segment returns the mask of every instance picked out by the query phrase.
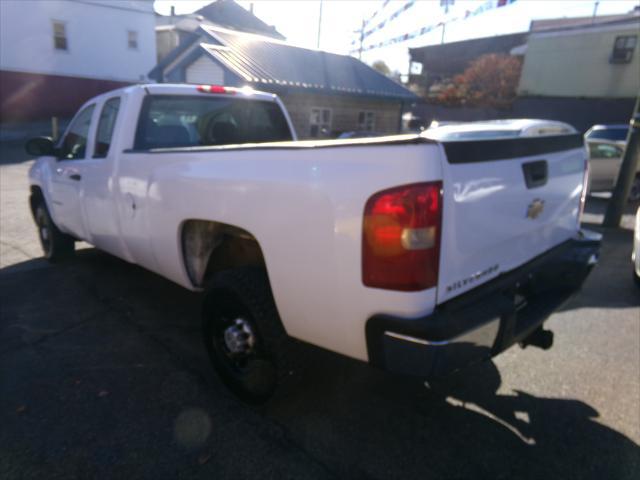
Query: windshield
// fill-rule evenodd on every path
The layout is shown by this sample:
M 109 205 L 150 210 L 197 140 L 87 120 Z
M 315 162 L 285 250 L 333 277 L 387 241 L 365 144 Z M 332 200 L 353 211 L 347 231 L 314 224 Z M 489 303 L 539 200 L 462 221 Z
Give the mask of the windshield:
M 273 102 L 239 98 L 174 95 L 151 95 L 145 99 L 138 123 L 135 144 L 135 149 L 144 149 L 270 142 L 292 140 L 291 133 L 283 113 L 277 103 Z
M 628 128 L 608 128 L 604 129 L 600 129 L 591 131 L 587 136 L 587 138 L 592 139 L 601 139 L 615 141 L 626 141 L 627 136 L 628 132 Z

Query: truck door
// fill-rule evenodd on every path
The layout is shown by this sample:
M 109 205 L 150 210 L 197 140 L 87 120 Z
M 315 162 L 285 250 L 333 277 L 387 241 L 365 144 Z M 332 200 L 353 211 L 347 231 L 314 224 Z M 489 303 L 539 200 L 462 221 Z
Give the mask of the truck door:
M 116 165 L 117 149 L 114 143 L 113 133 L 120 116 L 121 96 L 114 96 L 105 100 L 102 104 L 98 105 L 99 114 L 96 119 L 96 125 L 90 158 L 84 160 L 81 184 L 81 195 L 85 229 L 90 242 L 101 249 L 118 256 L 123 256 L 124 249 L 118 223 L 113 177 Z
M 81 110 L 75 117 L 59 145 L 58 159 L 55 164 L 51 178 L 51 208 L 55 222 L 60 229 L 80 239 L 87 239 L 87 233 L 84 227 L 80 198 L 80 194 L 85 161 L 87 157 L 89 137 L 95 105 L 95 103 Z

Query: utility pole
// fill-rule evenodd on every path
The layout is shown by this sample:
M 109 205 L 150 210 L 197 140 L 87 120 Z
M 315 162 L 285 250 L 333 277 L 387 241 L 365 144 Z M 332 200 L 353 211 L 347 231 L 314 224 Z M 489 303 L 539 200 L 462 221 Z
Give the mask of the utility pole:
M 618 227 L 620 223 L 633 181 L 634 182 L 640 155 L 640 93 L 636 101 L 631 121 L 622 163 L 611 199 L 608 205 L 604 220 L 603 225 L 607 227 Z
M 319 13 L 318 25 L 317 40 L 317 49 L 320 49 L 321 31 L 322 14 L 323 4 L 323 0 L 320 0 Z

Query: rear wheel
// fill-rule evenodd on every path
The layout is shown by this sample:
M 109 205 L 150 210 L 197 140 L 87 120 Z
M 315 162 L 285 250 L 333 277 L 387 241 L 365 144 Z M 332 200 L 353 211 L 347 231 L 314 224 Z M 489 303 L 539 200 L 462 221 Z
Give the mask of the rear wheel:
M 205 345 L 213 366 L 225 384 L 240 398 L 251 403 L 262 403 L 270 397 L 276 388 L 290 373 L 290 350 L 292 341 L 285 332 L 276 310 L 266 273 L 262 269 L 252 268 L 241 268 L 218 273 L 207 287 L 203 309 L 203 329 Z
M 62 232 L 57 228 L 52 219 L 44 202 L 41 199 L 36 205 L 34 211 L 34 217 L 38 230 L 38 234 L 45 258 L 53 263 L 69 258 L 73 255 L 75 247 L 75 240 L 70 236 Z

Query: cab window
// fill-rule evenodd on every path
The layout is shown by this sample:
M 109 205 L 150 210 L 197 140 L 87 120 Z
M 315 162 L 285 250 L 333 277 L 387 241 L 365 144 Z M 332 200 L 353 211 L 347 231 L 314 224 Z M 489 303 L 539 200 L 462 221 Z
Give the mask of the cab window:
M 135 149 L 146 149 L 270 142 L 292 140 L 291 133 L 283 113 L 276 102 L 224 97 L 150 95 L 145 98 L 139 119 L 136 135 Z
M 120 103 L 120 98 L 116 97 L 106 101 L 102 109 L 98 123 L 98 127 L 96 133 L 94 153 L 93 158 L 105 158 L 108 154 L 112 138 L 114 127 L 119 109 Z
M 86 154 L 86 149 L 91 120 L 95 105 L 90 105 L 84 109 L 76 116 L 68 130 L 60 145 L 60 151 L 59 158 L 64 160 L 67 159 L 78 159 L 85 158 Z

